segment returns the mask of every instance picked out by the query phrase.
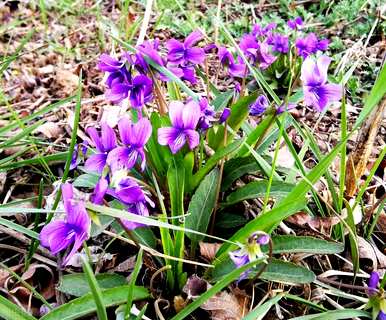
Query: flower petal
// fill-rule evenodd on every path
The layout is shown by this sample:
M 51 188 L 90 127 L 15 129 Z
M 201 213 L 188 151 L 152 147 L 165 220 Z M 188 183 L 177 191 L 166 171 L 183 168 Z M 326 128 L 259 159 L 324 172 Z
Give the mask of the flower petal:
M 192 151 L 199 143 L 199 138 L 200 140 L 199 134 L 197 131 L 188 129 L 190 130 L 185 130 L 186 139 L 187 139 L 189 146 L 189 147 Z
M 106 123 L 102 123 L 101 126 L 101 138 L 105 153 L 115 148 L 116 146 L 116 138 L 114 130 Z
M 85 232 L 87 233 L 89 229 L 91 222 L 91 220 L 86 210 L 84 202 L 80 201 L 74 205 L 71 211 L 67 213 L 67 223 L 73 227 L 75 231 L 75 233 Z
M 124 116 L 118 122 L 118 127 L 121 140 L 125 145 L 130 145 L 131 143 L 132 129 L 131 131 L 132 125 L 132 123 L 128 117 Z
M 123 168 L 130 169 L 134 167 L 136 163 L 138 157 L 138 153 L 135 148 L 129 147 L 118 147 L 116 148 L 110 152 L 107 158 L 107 163 L 111 168 L 113 172 L 114 172 Z
M 138 122 L 133 125 L 131 133 L 132 133 L 131 141 L 132 145 L 136 147 L 136 148 L 143 147 L 145 146 L 151 135 L 152 131 L 152 127 L 150 121 L 146 118 L 141 118 Z
M 199 104 L 196 102 L 192 100 L 187 103 L 183 109 L 182 118 L 183 124 L 183 128 L 188 129 L 195 129 L 196 127 L 201 114 L 201 110 Z
M 99 153 L 91 155 L 87 160 L 86 159 L 85 166 L 86 170 L 90 171 L 94 171 L 99 173 L 103 173 L 102 172 L 106 164 L 107 154 Z
M 72 208 L 73 190 L 73 186 L 69 183 L 64 183 L 61 187 L 62 196 L 64 207 L 66 212 L 69 212 Z
M 73 256 L 79 249 L 82 246 L 83 242 L 87 240 L 88 236 L 86 233 L 80 233 L 82 234 L 77 234 L 75 237 L 75 239 L 72 250 L 70 251 L 68 255 L 64 257 L 63 261 L 63 265 L 66 266 L 70 261 Z
M 39 238 L 41 243 L 44 247 L 49 247 L 52 254 L 56 254 L 70 245 L 73 240 L 68 236 L 71 230 L 68 225 L 68 224 L 61 220 L 57 220 L 49 223 L 42 228 Z
M 205 58 L 205 53 L 203 49 L 202 48 L 194 47 L 193 48 L 189 48 L 185 50 L 185 59 L 190 62 L 194 64 L 200 64 L 204 62 Z
M 201 31 L 197 30 L 196 30 L 192 32 L 185 38 L 184 44 L 185 48 L 186 48 L 190 47 L 194 45 L 198 42 L 203 39 L 203 35 Z
M 94 143 L 98 151 L 103 152 L 104 152 L 104 150 L 102 142 L 100 137 L 96 129 L 92 127 L 88 127 L 86 131 L 87 133 L 91 138 L 91 139 Z
M 169 105 L 169 115 L 172 125 L 177 128 L 182 128 L 184 127 L 183 116 L 184 104 L 180 101 L 172 101 Z
M 101 205 L 103 204 L 103 200 L 108 188 L 108 182 L 106 178 L 102 177 L 101 177 L 96 185 L 94 190 L 90 198 L 92 203 L 99 205 Z

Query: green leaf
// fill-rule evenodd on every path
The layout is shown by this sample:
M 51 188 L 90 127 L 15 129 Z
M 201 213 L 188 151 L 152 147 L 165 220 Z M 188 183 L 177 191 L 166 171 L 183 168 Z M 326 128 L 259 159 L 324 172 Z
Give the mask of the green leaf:
M 304 267 L 296 265 L 296 264 L 276 259 L 272 259 L 268 265 L 265 271 L 261 274 L 260 278 L 271 281 L 282 283 L 294 283 L 298 284 L 309 283 L 313 282 L 316 278 L 314 273 L 308 269 Z
M 247 96 L 242 97 L 235 103 L 231 106 L 231 113 L 229 117 L 227 122 L 230 127 L 235 131 L 237 131 L 241 126 L 245 119 L 248 117 L 249 113 L 249 106 L 256 100 L 257 96 L 257 92 L 255 92 Z
M 283 235 L 281 236 L 276 236 L 272 237 L 273 245 L 273 253 L 301 253 L 324 254 L 334 254 L 342 252 L 344 249 L 344 245 L 341 243 L 333 242 L 306 236 L 299 236 Z
M 218 162 L 225 157 L 236 151 L 241 145 L 243 141 L 242 139 L 238 140 L 237 140 L 230 144 L 224 147 L 218 149 L 213 156 L 211 156 L 203 167 L 197 172 L 193 175 L 192 182 L 192 187 L 195 188 L 201 181 Z
M 242 215 L 234 214 L 226 212 L 222 212 L 218 214 L 218 219 L 216 219 L 216 227 L 221 228 L 227 229 L 231 228 L 235 228 L 245 224 L 248 220 L 243 216 Z
M 265 135 L 272 124 L 275 117 L 275 114 L 268 114 L 268 115 L 264 117 L 264 118 L 248 136 L 246 142 L 250 147 L 254 148 L 257 142 L 261 140 L 261 138 Z M 242 146 L 239 151 L 237 156 L 240 157 L 246 156 L 250 153 L 249 150 L 246 146 Z
M 90 292 L 90 288 L 84 273 L 77 273 L 73 274 L 68 274 L 63 276 L 59 285 L 58 290 L 66 294 L 72 295 L 78 297 L 80 297 Z M 120 275 L 116 274 L 102 273 L 95 276 L 98 284 L 101 289 L 108 289 L 120 286 L 127 284 L 126 278 Z
M 263 304 L 255 308 L 245 316 L 242 320 L 262 320 L 272 307 L 274 305 L 282 298 L 283 298 L 283 294 L 280 294 L 269 300 Z
M 72 300 L 69 302 L 56 308 L 40 319 L 43 320 L 67 320 L 78 319 L 88 315 L 93 314 L 96 310 L 95 301 L 94 303 L 93 295 L 90 293 L 79 298 Z M 127 293 L 129 288 L 126 284 L 125 286 L 121 286 L 110 289 L 102 290 L 103 301 L 106 307 L 116 306 L 125 303 L 127 300 Z M 134 291 L 134 295 L 133 299 L 134 301 L 146 299 L 150 297 L 149 293 L 147 289 L 143 287 L 136 286 Z
M 37 320 L 36 318 L 25 312 L 22 308 L 11 302 L 2 296 L 0 294 L 0 317 L 6 320 Z
M 254 173 L 261 170 L 259 165 L 255 158 L 251 154 L 251 156 L 239 158 L 233 158 L 225 162 L 223 172 L 221 191 L 226 191 L 232 184 L 235 180 L 248 173 Z
M 129 318 L 131 308 L 132 308 L 134 293 L 135 287 L 135 283 L 139 274 L 140 270 L 142 266 L 143 249 L 141 248 L 137 256 L 137 258 L 135 266 L 130 279 L 129 287 L 127 300 L 125 308 L 125 319 Z
M 215 98 L 211 103 L 216 111 L 224 109 L 226 107 L 233 96 L 234 94 L 234 90 L 228 90 L 228 91 L 220 93 L 218 96 L 217 94 Z
M 254 199 L 265 196 L 268 185 L 269 184 L 267 180 L 260 180 L 251 182 L 239 188 L 228 196 L 222 206 L 229 206 L 242 201 L 250 199 Z M 271 185 L 270 192 L 270 196 L 274 198 L 281 199 L 288 195 L 289 192 L 294 188 L 294 184 L 284 183 L 286 182 L 273 181 Z
M 169 190 L 171 206 L 171 216 L 179 216 L 184 214 L 184 200 L 185 178 L 185 168 L 183 164 L 179 161 L 173 158 L 169 167 L 167 174 L 167 178 Z M 173 224 L 178 224 L 178 220 L 173 218 Z
M 216 199 L 219 175 L 219 171 L 216 167 L 204 178 L 198 187 L 191 200 L 189 204 L 188 211 L 189 215 L 185 218 L 185 226 L 188 228 L 199 231 L 205 233 L 209 224 L 211 214 L 216 204 Z M 192 241 L 197 243 L 202 240 L 205 236 L 194 234 L 188 233 L 187 235 Z
M 73 185 L 75 187 L 94 188 L 96 185 L 99 179 L 99 176 L 95 174 L 89 173 L 85 173 L 87 174 L 82 174 L 80 175 L 74 180 Z
M 88 262 L 84 257 L 83 259 L 83 270 L 85 274 L 87 280 L 96 306 L 97 315 L 99 320 L 108 320 L 107 314 L 106 307 L 104 303 L 102 293 L 94 274 L 92 269 Z
M 38 156 L 31 159 L 22 160 L 17 162 L 5 164 L 0 166 L 0 172 L 6 171 L 8 170 L 26 166 L 29 165 L 34 165 L 41 164 L 41 162 L 50 163 L 56 162 L 60 163 L 64 162 L 67 158 L 68 154 L 68 152 L 61 152 L 55 154 L 44 156 Z
M 5 226 L 11 229 L 26 235 L 30 237 L 31 238 L 38 240 L 39 238 L 39 234 L 29 229 L 11 221 L 0 217 L 0 224 Z M 10 208 L 8 209 L 15 210 L 14 208 Z
M 371 318 L 371 316 L 369 313 L 362 310 L 352 309 L 345 309 L 341 310 L 337 310 L 329 311 L 322 313 L 303 316 L 299 317 L 291 318 L 291 320 L 332 320 L 349 319 L 353 319 L 358 317 L 362 317 Z
M 19 133 L 8 139 L 4 142 L 0 144 L 0 149 L 3 149 L 14 144 L 18 141 L 25 137 L 25 136 L 29 136 L 37 127 L 41 126 L 44 122 L 44 120 L 40 120 L 32 125 L 27 127 L 24 129 Z

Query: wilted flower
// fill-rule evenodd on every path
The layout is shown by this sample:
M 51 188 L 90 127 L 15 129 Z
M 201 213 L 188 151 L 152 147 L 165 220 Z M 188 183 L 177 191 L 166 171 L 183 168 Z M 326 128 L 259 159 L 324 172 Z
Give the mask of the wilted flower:
M 95 171 L 101 174 L 106 164 L 108 153 L 116 147 L 116 137 L 113 129 L 106 123 L 101 123 L 101 135 L 99 135 L 96 129 L 92 127 L 88 128 L 87 131 L 88 135 L 90 136 L 96 147 L 97 153 L 90 155 L 85 164 L 85 168 L 90 171 Z
M 195 148 L 199 143 L 199 135 L 197 131 L 195 131 L 197 125 L 201 114 L 200 106 L 194 101 L 190 101 L 185 105 L 179 101 L 172 101 L 169 106 L 169 116 L 173 127 L 158 128 L 158 142 L 162 145 L 168 145 L 170 148 L 173 154 L 177 153 L 185 144 L 187 142 L 191 150 Z
M 339 101 L 342 96 L 342 88 L 340 85 L 327 83 L 327 72 L 331 59 L 326 56 L 320 56 L 316 61 L 309 56 L 303 63 L 301 69 L 301 79 L 303 83 L 303 89 L 305 104 L 308 106 L 312 106 L 321 112 L 330 104 L 335 101 Z
M 144 148 L 151 135 L 152 129 L 150 121 L 146 118 L 141 118 L 137 123 L 133 124 L 127 117 L 124 117 L 118 121 L 118 126 L 121 140 L 124 146 L 116 148 L 110 152 L 107 158 L 107 162 L 111 167 L 113 171 L 123 168 L 128 170 L 134 167 L 138 160 L 141 159 L 141 169 L 144 170 L 146 163 Z
M 67 183 L 62 185 L 62 196 L 64 207 L 66 214 L 66 220 L 56 220 L 52 221 L 45 226 L 43 228 L 40 233 L 40 241 L 42 245 L 49 248 L 52 254 L 56 254 L 61 251 L 67 248 L 72 244 L 74 245 L 68 255 L 64 257 L 63 264 L 67 265 L 71 258 L 78 250 L 82 245 L 83 242 L 88 239 L 91 222 L 83 202 L 74 200 L 73 197 L 73 188 L 71 184 Z
M 269 235 L 264 233 L 255 233 L 248 239 L 248 243 L 246 244 L 240 249 L 229 253 L 231 259 L 238 269 L 239 268 L 251 262 L 260 258 L 264 257 L 264 253 L 261 250 L 261 245 L 265 245 L 269 243 L 270 239 Z M 240 276 L 239 281 L 245 279 L 249 275 L 250 271 L 246 271 Z
M 303 24 L 303 21 L 301 17 L 296 17 L 295 19 L 291 20 L 288 21 L 287 24 L 289 28 L 293 30 L 298 29 L 300 29 Z
M 169 61 L 175 64 L 188 64 L 190 63 L 195 64 L 199 64 L 203 62 L 205 58 L 205 53 L 203 49 L 198 47 L 194 47 L 195 44 L 200 41 L 204 37 L 200 31 L 194 31 L 189 35 L 187 36 L 183 43 L 175 39 L 170 39 L 166 45 L 169 51 L 167 57 Z
M 264 113 L 267 108 L 268 108 L 269 104 L 269 102 L 265 95 L 261 95 L 259 96 L 258 96 L 255 102 L 249 107 L 251 116 L 258 116 Z

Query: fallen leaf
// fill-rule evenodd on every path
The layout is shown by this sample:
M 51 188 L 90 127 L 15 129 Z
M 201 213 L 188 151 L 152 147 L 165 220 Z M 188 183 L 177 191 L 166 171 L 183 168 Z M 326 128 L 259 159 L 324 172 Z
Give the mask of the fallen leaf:
M 221 244 L 217 243 L 210 243 L 200 242 L 199 244 L 200 252 L 201 256 L 211 261 L 214 259 L 217 252 L 221 246 Z
M 300 212 L 294 215 L 293 215 L 286 219 L 287 222 L 294 224 L 298 226 L 303 227 L 306 225 L 310 226 L 311 228 L 315 230 L 324 229 L 329 229 L 340 222 L 340 220 L 345 218 L 345 215 L 340 218 L 336 216 L 326 217 L 313 217 L 304 212 Z
M 73 93 L 77 88 L 78 87 L 79 77 L 70 71 L 68 70 L 61 69 L 57 69 L 56 72 L 56 80 L 58 84 L 62 87 L 61 89 L 64 94 L 69 95 Z
M 188 299 L 192 299 L 196 298 L 206 291 L 211 287 L 209 283 L 196 275 L 191 275 L 193 276 L 189 277 L 185 285 L 182 290 L 183 290 L 183 292 L 187 294 L 188 298 Z
M 123 272 L 132 271 L 134 268 L 136 261 L 136 256 L 131 256 L 133 257 L 130 257 L 119 264 L 111 271 L 113 272 Z
M 235 295 L 224 291 L 213 296 L 200 306 L 201 308 L 211 313 L 211 320 L 241 320 L 244 316 L 244 305 L 240 305 L 240 302 Z
M 63 133 L 63 129 L 61 128 L 57 122 L 45 122 L 44 124 L 38 127 L 35 131 L 36 132 L 42 133 L 45 136 L 50 139 L 52 138 L 56 139 L 57 138 Z

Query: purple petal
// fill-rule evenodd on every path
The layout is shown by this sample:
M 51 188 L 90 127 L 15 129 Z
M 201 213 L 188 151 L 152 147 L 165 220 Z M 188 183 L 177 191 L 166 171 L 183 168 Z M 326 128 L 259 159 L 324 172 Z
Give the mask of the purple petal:
M 307 57 L 302 64 L 301 71 L 301 76 L 300 78 L 304 85 L 317 85 L 322 83 L 320 78 L 320 74 L 318 69 L 317 64 L 311 57 Z
M 221 124 L 225 122 L 228 118 L 230 116 L 231 112 L 230 108 L 224 108 L 224 109 L 219 119 L 219 123 Z
M 257 243 L 261 245 L 265 245 L 269 243 L 270 237 L 267 233 L 266 235 L 262 235 L 258 237 L 257 242 Z
M 118 128 L 121 140 L 125 145 L 130 145 L 131 143 L 131 129 L 132 123 L 128 117 L 124 116 L 118 122 Z
M 132 135 L 130 140 L 132 145 L 138 148 L 140 147 L 144 147 L 149 139 L 151 135 L 152 131 L 152 127 L 150 121 L 146 118 L 141 118 L 138 122 L 133 125 L 132 128 L 131 133 Z
M 99 153 L 98 153 L 90 156 L 89 157 L 86 161 L 85 163 L 85 167 L 87 171 L 94 171 L 99 173 L 103 173 L 102 172 L 106 164 L 107 154 Z
M 323 86 L 325 91 L 325 93 L 328 97 L 328 98 L 331 102 L 338 101 L 342 98 L 343 90 L 342 86 L 338 84 L 327 84 Z
M 230 65 L 234 63 L 234 59 L 233 55 L 229 52 L 227 48 L 224 47 L 220 47 L 218 51 L 218 56 L 221 64 L 225 66 L 226 66 Z
M 199 120 L 201 113 L 200 107 L 198 103 L 194 101 L 190 101 L 184 106 L 183 111 L 182 118 L 183 124 L 183 128 L 188 129 L 195 129 Z
M 128 204 L 135 204 L 139 202 L 143 202 L 145 200 L 144 197 L 143 192 L 140 187 L 136 186 L 138 187 L 130 187 L 121 189 L 116 191 L 116 194 L 120 201 L 121 200 L 123 203 Z
M 72 207 L 73 191 L 73 186 L 69 183 L 65 183 L 61 186 L 62 198 L 65 210 L 67 213 L 71 211 Z
M 185 49 L 186 48 L 191 47 L 201 40 L 203 39 L 203 35 L 200 30 L 195 30 L 187 36 L 184 42 Z
M 179 128 L 183 128 L 184 125 L 183 120 L 183 116 L 184 104 L 180 101 L 172 101 L 169 105 L 169 115 L 171 122 L 173 126 Z
M 166 46 L 168 50 L 168 54 L 167 56 L 168 60 L 177 64 L 183 61 L 184 57 L 184 53 L 185 51 L 183 43 L 174 39 L 171 39 L 167 41 Z
M 368 288 L 371 289 L 377 289 L 380 279 L 379 273 L 374 271 L 372 273 L 371 271 L 370 278 L 368 284 Z
M 106 123 L 102 123 L 101 126 L 101 138 L 105 153 L 115 148 L 116 146 L 116 136 L 114 130 Z
M 236 266 L 238 268 L 239 268 L 249 263 L 249 258 L 247 254 L 245 253 L 240 249 L 240 250 L 229 252 L 229 255 L 231 259 Z
M 110 152 L 107 158 L 107 162 L 111 168 L 113 172 L 123 168 L 130 169 L 134 167 L 136 163 L 138 158 L 138 154 L 137 150 L 131 147 L 118 147 L 116 148 Z
M 102 205 L 103 203 L 104 197 L 107 191 L 108 187 L 108 182 L 106 178 L 101 177 L 96 185 L 94 190 L 92 194 L 90 199 L 92 203 L 99 205 Z
M 114 84 L 111 89 L 106 92 L 106 98 L 114 103 L 118 103 L 127 98 L 128 97 L 131 86 L 130 86 L 126 84 L 116 83 L 118 84 Z
M 98 151 L 103 152 L 104 152 L 104 150 L 102 142 L 100 137 L 96 129 L 92 127 L 88 127 L 86 131 L 87 133 L 91 138 L 91 139 L 94 143 Z
M 190 62 L 194 64 L 200 64 L 204 62 L 205 58 L 205 53 L 203 49 L 202 48 L 194 47 L 192 48 L 190 48 L 186 49 L 185 54 L 185 59 Z
M 328 39 L 323 39 L 319 41 L 317 45 L 317 49 L 321 51 L 324 51 L 328 49 L 329 43 Z
M 76 232 L 76 233 L 83 232 L 88 232 L 91 222 L 90 218 L 86 210 L 85 205 L 83 202 L 79 201 L 78 203 L 74 205 L 71 211 L 67 213 L 67 223 L 73 227 Z
M 319 79 L 320 83 L 325 83 L 327 80 L 327 74 L 328 68 L 331 62 L 331 58 L 330 58 L 327 56 L 323 55 L 319 57 L 316 62 L 317 68 L 318 69 L 313 71 L 319 75 L 320 78 Z
M 87 240 L 88 236 L 86 233 L 75 234 L 75 239 L 72 250 L 70 251 L 68 255 L 64 257 L 63 261 L 63 265 L 66 266 L 70 261 L 72 257 L 79 249 L 82 246 L 83 242 Z
M 199 143 L 199 138 L 200 140 L 199 134 L 197 131 L 189 129 L 190 130 L 185 130 L 186 139 L 187 139 L 190 150 L 193 150 Z
M 144 225 L 139 223 L 134 222 L 124 219 L 120 219 L 121 223 L 123 224 L 125 228 L 129 230 L 133 230 L 139 227 L 144 227 Z
M 378 320 L 386 320 L 386 314 L 382 311 L 380 311 L 378 315 Z
M 56 220 L 49 223 L 45 226 L 41 230 L 39 238 L 42 245 L 49 248 L 52 254 L 56 254 L 70 245 L 72 241 L 71 237 L 68 237 L 71 230 L 65 222 L 60 220 Z
M 196 74 L 195 76 L 195 71 L 194 67 L 182 67 L 182 70 L 183 74 L 181 78 L 184 80 L 188 81 L 193 85 L 195 85 L 197 83 Z
M 98 65 L 98 67 L 101 71 L 110 72 L 114 72 L 118 70 L 122 67 L 124 63 L 119 61 L 116 59 L 106 54 L 102 54 L 100 57 Z
M 184 145 L 186 142 L 186 137 L 184 131 L 180 129 L 168 127 L 166 128 L 159 128 L 158 131 L 158 142 L 162 145 L 168 145 L 170 148 L 173 154 L 177 153 Z

